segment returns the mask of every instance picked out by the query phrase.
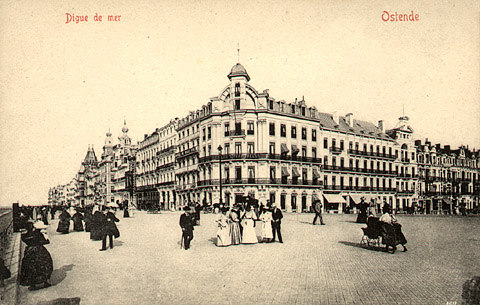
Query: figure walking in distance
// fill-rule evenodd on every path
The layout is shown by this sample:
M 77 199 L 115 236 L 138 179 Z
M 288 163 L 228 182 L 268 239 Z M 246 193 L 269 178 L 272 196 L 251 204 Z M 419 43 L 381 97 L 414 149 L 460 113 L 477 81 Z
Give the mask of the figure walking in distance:
M 322 208 L 323 208 L 322 204 L 320 200 L 318 200 L 314 202 L 314 206 L 315 216 L 313 220 L 313 225 L 315 225 L 318 218 L 320 221 L 321 226 L 326 224 L 323 221 L 322 212 Z
M 190 207 L 185 205 L 184 209 L 184 213 L 180 216 L 180 220 L 179 223 L 182 230 L 182 242 L 185 250 L 188 250 L 190 247 L 190 243 L 193 238 L 194 222 L 195 221 L 190 213 Z

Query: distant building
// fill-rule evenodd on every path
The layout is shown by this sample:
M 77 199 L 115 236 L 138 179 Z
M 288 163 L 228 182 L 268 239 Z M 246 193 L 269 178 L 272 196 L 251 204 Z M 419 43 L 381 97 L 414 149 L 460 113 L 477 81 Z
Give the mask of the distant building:
M 460 213 L 473 210 L 479 207 L 480 183 L 479 179 L 480 175 L 479 167 L 480 163 L 480 152 L 472 151 L 463 146 L 458 149 L 453 150 L 447 145 L 443 147 L 439 144 L 433 145 L 427 140 L 423 143 L 419 140 L 415 141 L 418 154 L 418 169 L 420 177 L 420 186 L 419 193 L 420 201 L 419 206 L 423 209 L 425 213 L 440 213 L 444 212 L 453 213 Z
M 77 183 L 77 196 L 76 194 L 77 202 L 82 206 L 91 205 L 95 203 L 95 197 L 99 195 L 96 193 L 96 189 L 98 170 L 98 161 L 94 151 L 93 146 L 89 146 L 84 160 L 81 165 L 76 177 Z
M 164 126 L 155 130 L 151 135 L 146 134 L 144 139 L 138 143 L 138 150 L 136 156 L 136 193 L 139 206 L 148 209 L 161 209 L 166 210 L 175 209 L 176 201 L 175 172 L 175 152 L 177 139 L 176 126 L 178 120 L 174 119 Z

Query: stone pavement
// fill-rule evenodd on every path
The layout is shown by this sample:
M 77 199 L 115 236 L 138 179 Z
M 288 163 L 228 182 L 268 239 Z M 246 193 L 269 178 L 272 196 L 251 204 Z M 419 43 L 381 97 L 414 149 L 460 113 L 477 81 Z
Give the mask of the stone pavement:
M 124 219 L 120 216 L 119 229 L 122 235 L 115 242 L 115 249 L 99 252 L 101 242 L 90 240 L 87 232 L 60 235 L 55 232 L 57 221 L 50 225 L 49 234 L 51 244 L 47 246 L 54 260 L 54 272 L 52 276 L 52 287 L 36 291 L 28 291 L 27 287 L 20 287 L 19 304 L 53 304 L 61 298 L 70 300 L 72 304 L 302 304 L 448 304 L 461 304 L 462 283 L 476 275 L 480 275 L 479 231 L 480 217 L 398 216 L 408 242 L 408 252 L 398 251 L 394 254 L 360 248 L 363 225 L 354 223 L 356 215 L 324 215 L 327 226 L 311 226 L 312 214 L 286 214 L 282 223 L 284 243 L 245 245 L 217 248 L 214 243 L 216 233 L 215 214 L 201 214 L 201 226 L 195 228 L 191 250 L 180 249 L 181 232 L 178 223 L 180 213 L 149 214 L 137 212 L 134 218 Z M 258 222 L 256 235 L 260 235 L 260 226 Z

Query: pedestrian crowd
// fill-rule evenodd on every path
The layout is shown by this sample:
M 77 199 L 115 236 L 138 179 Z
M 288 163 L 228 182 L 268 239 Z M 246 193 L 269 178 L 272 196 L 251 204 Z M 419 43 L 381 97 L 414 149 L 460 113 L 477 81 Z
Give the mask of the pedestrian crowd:
M 29 290 L 35 290 L 51 286 L 50 279 L 53 272 L 53 261 L 49 252 L 44 246 L 50 243 L 48 237 L 47 230 L 49 222 L 48 215 L 51 214 L 51 220 L 55 219 L 56 212 L 60 211 L 58 225 L 56 231 L 61 234 L 69 234 L 71 231 L 71 221 L 73 224 L 72 232 L 83 232 L 85 231 L 90 233 L 90 239 L 97 241 L 102 240 L 101 252 L 107 250 L 107 240 L 111 249 L 114 246 L 113 239 L 119 237 L 120 233 L 116 225 L 119 220 L 115 215 L 116 207 L 101 205 L 94 205 L 83 208 L 65 207 L 51 207 L 47 206 L 39 207 L 19 207 L 18 211 L 14 211 L 14 230 L 22 232 L 21 239 L 26 245 L 21 265 L 19 280 L 20 285 L 29 286 Z M 124 207 L 124 218 L 131 217 L 127 207 Z M 0 273 L 2 279 L 5 278 L 3 268 Z
M 274 242 L 277 236 L 280 243 L 283 243 L 281 232 L 281 220 L 283 217 L 282 211 L 275 205 L 271 205 L 270 201 L 264 201 L 259 204 L 256 200 L 253 202 L 239 203 L 235 204 L 230 208 L 219 205 L 219 213 L 216 220 L 218 228 L 216 236 L 216 246 L 221 247 L 243 244 L 270 243 Z M 199 207 L 197 204 L 196 209 L 197 216 L 192 216 L 190 206 L 186 206 L 180 218 L 180 225 L 182 229 L 182 245 L 186 250 L 190 248 L 190 243 L 193 238 L 193 227 L 195 224 L 195 218 L 199 219 Z M 257 221 L 261 227 L 261 235 L 257 236 L 256 231 Z

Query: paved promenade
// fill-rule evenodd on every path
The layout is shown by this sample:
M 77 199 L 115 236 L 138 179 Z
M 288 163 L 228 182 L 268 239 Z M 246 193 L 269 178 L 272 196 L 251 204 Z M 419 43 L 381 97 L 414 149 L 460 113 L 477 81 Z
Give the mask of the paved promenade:
M 480 217 L 398 216 L 408 242 L 408 252 L 399 251 L 393 254 L 364 249 L 359 246 L 364 225 L 354 223 L 355 215 L 325 215 L 326 226 L 311 226 L 312 214 L 286 214 L 282 223 L 284 243 L 245 245 L 217 248 L 214 243 L 216 230 L 215 215 L 201 214 L 201 226 L 195 228 L 191 250 L 179 249 L 181 232 L 178 223 L 180 213 L 149 214 L 137 212 L 134 218 L 123 219 L 119 213 L 121 237 L 116 240 L 114 249 L 100 252 L 101 242 L 90 240 L 87 232 L 60 235 L 55 232 L 57 220 L 49 228 L 50 245 L 46 246 L 54 259 L 54 272 L 52 276 L 52 287 L 36 291 L 20 287 L 19 304 L 54 304 L 57 299 L 69 299 L 71 304 L 448 304 L 461 304 L 462 285 L 467 280 L 480 273 L 480 238 L 479 234 Z M 261 227 L 257 224 L 257 236 Z

